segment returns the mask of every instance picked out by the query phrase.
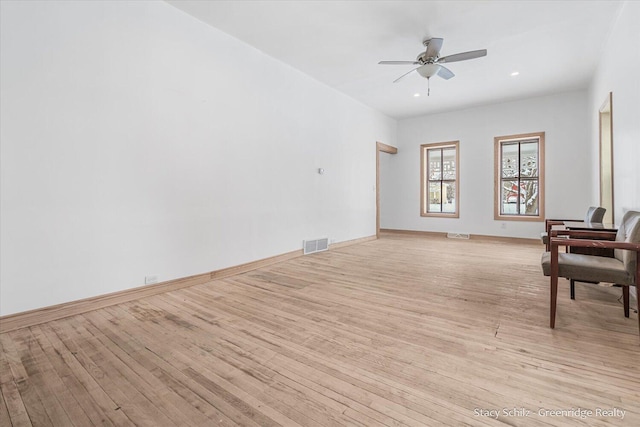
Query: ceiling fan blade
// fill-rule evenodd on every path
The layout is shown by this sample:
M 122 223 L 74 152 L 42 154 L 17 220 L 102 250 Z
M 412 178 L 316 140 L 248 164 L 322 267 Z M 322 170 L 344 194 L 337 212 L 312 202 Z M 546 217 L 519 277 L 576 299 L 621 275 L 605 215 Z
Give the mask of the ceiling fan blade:
M 487 49 L 481 49 L 483 50 L 478 50 L 460 53 L 447 56 L 439 58 L 437 62 L 442 63 L 448 63 L 462 61 L 482 57 L 487 55 Z
M 426 58 L 435 58 L 438 56 L 441 49 L 443 43 L 443 39 L 441 38 L 433 38 L 425 42 L 427 46 L 426 52 L 425 55 Z
M 415 71 L 421 67 L 417 67 L 402 75 L 400 77 L 393 81 L 394 84 L 409 74 Z
M 420 64 L 419 62 L 415 61 L 381 61 L 377 64 L 386 65 L 408 65 L 406 64 L 416 65 Z
M 437 74 L 442 78 L 446 80 L 447 80 L 455 76 L 455 75 L 452 71 L 445 67 L 439 64 L 440 68 Z

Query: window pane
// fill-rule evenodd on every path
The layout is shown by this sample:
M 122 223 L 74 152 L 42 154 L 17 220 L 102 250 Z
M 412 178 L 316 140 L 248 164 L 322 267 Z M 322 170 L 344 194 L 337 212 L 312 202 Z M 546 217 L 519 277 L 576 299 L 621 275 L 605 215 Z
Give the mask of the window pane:
M 428 154 L 429 168 L 428 173 L 429 175 L 428 180 L 438 180 L 442 179 L 441 176 L 441 155 L 442 149 L 434 149 L 432 150 L 428 150 Z
M 538 177 L 538 142 L 528 142 L 526 143 L 521 143 L 520 146 L 521 153 L 520 156 L 521 160 L 520 171 L 521 176 L 530 177 Z
M 509 180 L 502 181 L 501 200 L 501 214 L 519 214 L 518 201 L 519 203 L 518 196 L 519 195 L 518 188 L 518 182 Z
M 443 182 L 443 197 L 442 212 L 451 213 L 456 212 L 456 202 L 455 198 L 456 194 L 456 182 Z
M 520 210 L 520 214 L 531 215 L 538 215 L 539 209 L 539 194 L 538 189 L 539 185 L 537 180 L 527 180 L 521 182 L 522 192 L 522 199 Z
M 428 193 L 429 201 L 429 208 L 428 212 L 441 212 L 441 182 L 429 182 L 429 195 Z
M 518 143 L 514 144 L 502 144 L 502 172 L 501 174 L 502 178 L 512 178 L 518 176 Z
M 443 160 L 442 159 L 443 173 L 443 180 L 456 180 L 456 163 L 455 165 L 456 157 L 456 151 L 453 147 L 451 148 L 446 148 L 442 150 L 442 154 Z

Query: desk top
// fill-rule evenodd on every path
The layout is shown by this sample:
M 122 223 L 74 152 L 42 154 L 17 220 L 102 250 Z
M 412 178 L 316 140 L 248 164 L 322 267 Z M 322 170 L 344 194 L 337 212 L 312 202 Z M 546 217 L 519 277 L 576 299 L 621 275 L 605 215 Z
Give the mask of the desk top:
M 565 227 L 570 230 L 580 230 L 603 231 L 612 231 L 614 232 L 618 230 L 618 226 L 614 224 L 608 223 L 594 223 L 584 222 L 568 221 L 564 221 Z

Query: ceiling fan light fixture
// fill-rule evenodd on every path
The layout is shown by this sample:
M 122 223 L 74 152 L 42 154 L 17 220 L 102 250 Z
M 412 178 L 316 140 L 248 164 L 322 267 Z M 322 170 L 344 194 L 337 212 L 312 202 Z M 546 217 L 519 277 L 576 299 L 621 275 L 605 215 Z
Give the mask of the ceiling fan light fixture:
M 432 77 L 438 73 L 440 69 L 440 65 L 436 64 L 429 63 L 422 66 L 417 69 L 418 73 L 423 77 L 428 79 Z

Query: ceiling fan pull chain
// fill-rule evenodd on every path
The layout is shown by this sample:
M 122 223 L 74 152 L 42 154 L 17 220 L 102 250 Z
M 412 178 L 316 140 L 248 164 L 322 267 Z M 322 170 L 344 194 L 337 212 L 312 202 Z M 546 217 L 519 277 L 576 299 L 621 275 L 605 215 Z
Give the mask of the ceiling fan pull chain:
M 428 96 L 430 96 L 430 78 L 427 78 L 428 82 Z

